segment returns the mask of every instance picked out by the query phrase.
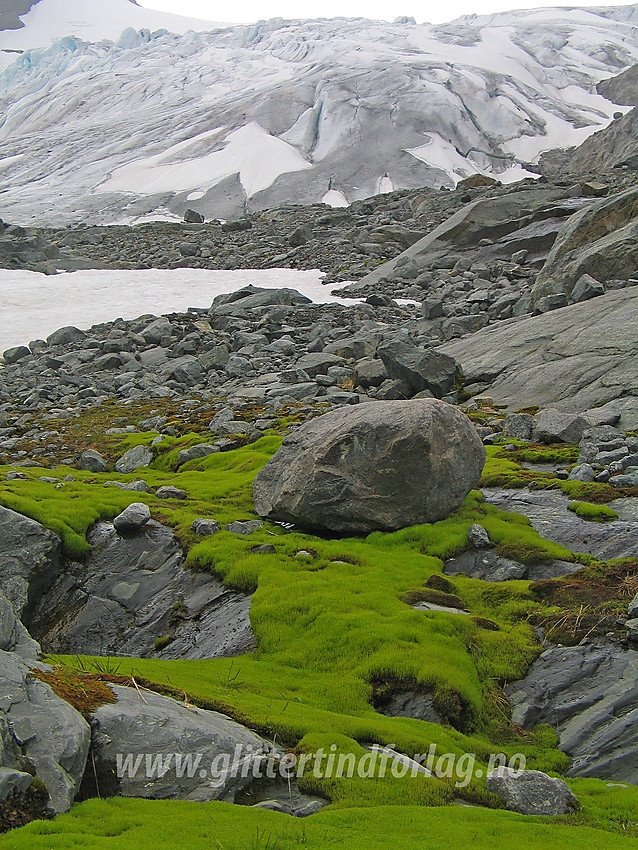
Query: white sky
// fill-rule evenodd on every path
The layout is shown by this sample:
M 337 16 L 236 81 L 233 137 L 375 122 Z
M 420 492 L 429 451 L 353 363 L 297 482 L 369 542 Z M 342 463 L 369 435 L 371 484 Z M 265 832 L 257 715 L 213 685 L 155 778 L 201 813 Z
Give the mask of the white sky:
M 140 6 L 190 17 L 220 22 L 247 23 L 278 16 L 286 18 L 349 17 L 364 17 L 373 19 L 392 20 L 401 15 L 413 16 L 418 23 L 428 22 L 435 23 L 447 22 L 465 14 L 485 14 L 516 9 L 565 6 L 575 7 L 624 5 L 623 0 L 591 2 L 574 0 L 556 0 L 552 2 L 529 0 L 449 0 L 445 2 L 423 2 L 419 0 L 339 0 L 305 0 L 304 4 L 295 0 L 235 0 L 231 5 L 210 0 L 136 0 Z

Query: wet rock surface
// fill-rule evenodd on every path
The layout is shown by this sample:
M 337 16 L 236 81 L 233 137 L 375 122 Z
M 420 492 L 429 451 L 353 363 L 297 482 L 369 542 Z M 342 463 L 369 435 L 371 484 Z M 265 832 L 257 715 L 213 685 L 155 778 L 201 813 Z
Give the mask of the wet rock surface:
M 548 723 L 559 731 L 559 747 L 574 760 L 567 775 L 610 779 L 638 784 L 638 651 L 608 642 L 586 642 L 582 645 L 570 647 L 558 646 L 549 647 L 532 666 L 526 678 L 507 687 L 507 693 L 512 705 L 512 721 L 526 729 L 540 723 Z
M 8 598 L 18 615 L 29 621 L 33 608 L 42 594 L 53 582 L 58 571 L 61 545 L 58 537 L 52 532 L 36 522 L 4 507 L 0 506 L 0 591 Z
M 499 556 L 493 551 L 466 551 L 445 562 L 444 567 L 444 573 L 451 576 L 460 575 L 491 582 L 496 582 L 522 579 L 537 581 L 565 576 L 580 569 L 582 565 L 556 560 L 533 565 L 524 564 Z
M 527 489 L 512 491 L 490 489 L 486 488 L 483 492 L 487 501 L 503 510 L 513 511 L 523 514 L 529 518 L 533 527 L 545 538 L 560 543 L 572 551 L 590 554 L 602 560 L 625 557 L 635 557 L 638 553 L 638 521 L 625 521 L 617 520 L 602 524 L 594 523 L 580 518 L 567 510 L 568 498 L 561 493 L 548 491 L 531 491 Z
M 192 572 L 184 568 L 184 555 L 171 530 L 152 520 L 135 534 L 121 537 L 109 523 L 99 523 L 87 536 L 93 551 L 86 562 L 67 564 L 52 588 L 42 596 L 33 617 L 32 630 L 47 652 L 170 658 L 207 658 L 234 655 L 250 650 L 254 644 L 249 618 L 250 597 L 227 589 L 209 574 Z

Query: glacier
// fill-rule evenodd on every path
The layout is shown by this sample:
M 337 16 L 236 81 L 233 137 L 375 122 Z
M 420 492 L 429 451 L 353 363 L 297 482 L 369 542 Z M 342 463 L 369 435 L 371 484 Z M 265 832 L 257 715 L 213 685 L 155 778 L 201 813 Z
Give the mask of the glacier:
M 596 84 L 638 61 L 638 6 L 586 9 L 545 9 L 466 17 L 442 26 L 349 19 L 264 21 L 250 26 L 224 26 L 182 19 L 175 32 L 153 28 L 157 14 L 123 0 L 114 0 L 114 14 L 103 24 L 104 0 L 83 6 L 86 22 L 76 20 L 80 0 L 40 0 L 24 18 L 25 28 L 0 32 L 0 48 L 23 51 L 4 54 L 0 79 L 0 216 L 12 222 L 55 226 L 75 222 L 104 224 L 180 218 L 190 205 L 209 217 L 225 219 L 287 203 L 344 205 L 383 191 L 422 186 L 453 188 L 462 178 L 478 172 L 508 183 L 534 174 L 534 162 L 545 150 L 576 145 L 611 122 L 614 113 L 625 111 L 596 93 Z M 47 44 L 41 25 L 29 37 L 29 18 L 46 4 L 56 3 L 69 20 L 58 20 Z

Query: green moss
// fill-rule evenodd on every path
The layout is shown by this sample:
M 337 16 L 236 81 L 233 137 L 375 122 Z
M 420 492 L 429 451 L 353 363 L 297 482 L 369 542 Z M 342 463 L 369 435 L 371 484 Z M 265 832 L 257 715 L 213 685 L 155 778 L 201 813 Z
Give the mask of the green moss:
M 524 468 L 517 460 L 517 452 L 505 452 L 501 446 L 486 446 L 487 457 L 481 480 L 481 487 L 500 487 L 508 489 L 520 489 L 526 487 L 533 489 L 557 489 L 566 494 L 570 499 L 581 500 L 603 504 L 621 497 L 638 495 L 638 488 L 617 488 L 605 483 L 589 483 L 558 479 L 550 473 Z M 564 447 L 569 449 L 574 447 Z
M 524 817 L 510 812 L 476 808 L 471 810 L 453 806 L 424 807 L 416 803 L 399 808 L 382 803 L 364 808 L 328 808 L 304 820 L 273 812 L 216 802 L 205 804 L 181 801 L 155 801 L 119 798 L 86 801 L 52 821 L 36 821 L 4 837 L 2 843 L 9 850 L 50 850 L 54 848 L 82 848 L 86 850 L 145 850 L 149 847 L 180 847 L 186 842 L 189 850 L 284 850 L 301 847 L 311 850 L 383 850 L 395 846 L 417 850 L 439 850 L 446 847 L 471 847 L 477 850 L 507 850 L 513 846 L 533 850 L 556 846 L 564 850 L 605 847 L 611 850 L 630 850 L 636 843 L 635 821 L 638 799 L 637 788 L 628 788 L 605 792 L 603 782 L 590 782 L 585 791 L 583 782 L 574 782 L 574 787 L 585 802 L 582 811 L 567 818 Z M 594 827 L 600 824 L 607 830 L 604 835 Z
M 581 518 L 592 521 L 599 522 L 608 522 L 619 518 L 617 512 L 605 505 L 598 505 L 585 502 L 573 502 L 568 505 L 568 509 Z
M 507 456 L 512 458 L 516 461 L 534 464 L 546 463 L 567 464 L 575 463 L 579 456 L 580 451 L 578 445 L 555 444 L 557 445 L 534 445 L 522 447 L 512 452 L 507 452 Z

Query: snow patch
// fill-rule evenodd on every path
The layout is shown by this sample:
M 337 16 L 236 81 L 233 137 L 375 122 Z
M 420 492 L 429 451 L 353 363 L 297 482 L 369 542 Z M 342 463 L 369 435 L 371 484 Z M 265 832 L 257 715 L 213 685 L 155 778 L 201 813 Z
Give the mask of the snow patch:
M 190 307 L 209 307 L 214 297 L 220 294 L 233 292 L 250 284 L 267 289 L 294 288 L 317 303 L 354 303 L 352 299 L 341 299 L 331 295 L 331 287 L 322 284 L 323 272 L 318 270 L 302 271 L 291 269 L 245 270 L 212 270 L 184 269 L 168 270 L 150 269 L 146 270 L 86 270 L 49 276 L 34 272 L 0 270 L 0 351 L 40 338 L 45 338 L 61 326 L 73 325 L 85 329 L 96 323 L 112 321 L 117 318 L 132 319 L 151 312 L 156 315 L 172 312 L 186 311 Z
M 331 188 L 322 198 L 322 203 L 334 208 L 345 207 L 349 207 L 349 203 L 343 192 Z

